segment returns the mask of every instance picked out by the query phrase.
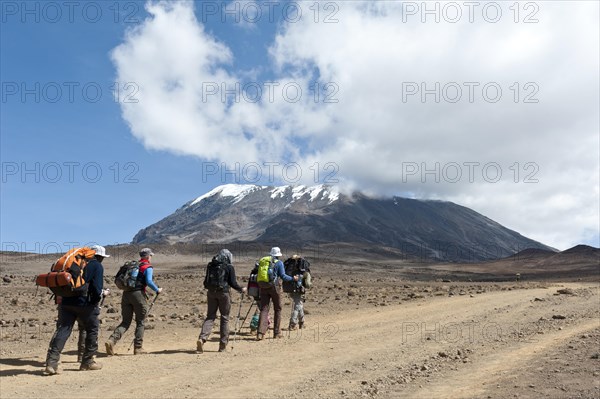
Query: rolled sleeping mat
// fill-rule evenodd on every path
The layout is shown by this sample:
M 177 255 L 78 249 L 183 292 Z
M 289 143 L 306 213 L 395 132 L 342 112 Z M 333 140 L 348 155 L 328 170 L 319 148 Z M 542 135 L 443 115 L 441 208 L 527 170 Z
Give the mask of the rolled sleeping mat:
M 306 271 L 303 274 L 302 282 L 303 286 L 307 289 L 310 289 L 312 286 L 312 281 L 310 272 Z

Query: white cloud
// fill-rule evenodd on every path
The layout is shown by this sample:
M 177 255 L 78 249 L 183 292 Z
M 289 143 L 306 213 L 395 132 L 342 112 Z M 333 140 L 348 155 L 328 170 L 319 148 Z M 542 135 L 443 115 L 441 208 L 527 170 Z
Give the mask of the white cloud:
M 218 39 L 210 36 L 194 15 L 193 2 L 147 4 L 151 17 L 126 35 L 125 42 L 112 52 L 119 81 L 134 81 L 140 86 L 139 104 L 122 104 L 123 114 L 133 132 L 147 147 L 227 162 L 297 161 L 302 164 L 305 178 L 310 179 L 309 165 L 333 162 L 340 168 L 335 175 L 348 186 L 382 194 L 402 194 L 452 200 L 472 208 L 530 237 L 562 249 L 599 234 L 599 157 L 598 2 L 541 2 L 538 9 L 520 9 L 520 22 L 534 11 L 539 23 L 514 23 L 511 4 L 502 2 L 502 17 L 498 23 L 487 23 L 480 12 L 474 12 L 474 23 L 469 22 L 466 8 L 459 23 L 433 22 L 432 15 L 422 24 L 420 14 L 407 16 L 401 2 L 338 2 L 337 23 L 321 22 L 332 9 L 321 9 L 318 24 L 307 4 L 300 22 L 283 24 L 270 44 L 271 64 L 256 68 L 273 68 L 278 75 L 275 102 L 267 101 L 266 91 L 259 102 L 222 103 L 220 96 L 202 99 L 203 82 L 223 82 L 230 87 L 246 80 L 242 72 L 233 71 L 234 54 Z M 315 103 L 308 88 L 318 69 L 320 84 L 335 83 L 338 103 Z M 419 95 L 403 96 L 408 89 L 434 88 L 437 81 L 447 91 L 437 104 L 432 93 L 422 102 Z M 294 104 L 281 98 L 281 87 L 291 82 L 304 88 L 301 99 Z M 481 90 L 488 82 L 490 97 L 499 86 L 503 95 L 497 103 L 486 101 Z M 494 184 L 491 166 L 483 175 L 483 165 L 498 165 L 503 177 Z M 452 184 L 442 177 L 452 178 L 458 164 L 463 177 Z M 439 163 L 439 183 L 434 173 L 420 175 L 423 168 L 433 169 Z M 448 101 L 460 87 L 463 98 L 455 104 Z M 473 103 L 468 101 L 469 87 L 474 87 Z M 530 173 L 538 183 L 523 183 Z M 470 182 L 468 164 L 476 172 Z M 529 95 L 539 103 L 522 102 Z M 519 87 L 519 103 L 512 98 Z

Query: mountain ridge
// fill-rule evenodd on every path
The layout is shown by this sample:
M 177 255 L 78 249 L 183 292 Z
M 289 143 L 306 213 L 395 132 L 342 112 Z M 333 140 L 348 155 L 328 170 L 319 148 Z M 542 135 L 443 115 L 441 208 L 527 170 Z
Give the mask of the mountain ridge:
M 359 192 L 344 194 L 327 185 L 303 186 L 268 186 L 227 184 L 220 186 L 186 203 L 170 215 L 138 232 L 133 239 L 133 244 L 192 242 L 211 243 L 254 242 L 284 243 L 297 246 L 324 243 L 346 243 L 376 245 L 398 249 L 408 256 L 447 261 L 475 261 L 503 258 L 528 248 L 554 251 L 554 249 L 523 236 L 468 208 L 447 201 L 410 199 L 401 197 L 373 198 Z

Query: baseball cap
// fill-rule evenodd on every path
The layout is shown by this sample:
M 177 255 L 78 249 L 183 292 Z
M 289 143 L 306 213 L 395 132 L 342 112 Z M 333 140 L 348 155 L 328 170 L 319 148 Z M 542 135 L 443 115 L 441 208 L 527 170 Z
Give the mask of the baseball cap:
M 140 250 L 139 255 L 142 257 L 153 256 L 154 254 L 150 248 L 142 248 L 144 249 Z

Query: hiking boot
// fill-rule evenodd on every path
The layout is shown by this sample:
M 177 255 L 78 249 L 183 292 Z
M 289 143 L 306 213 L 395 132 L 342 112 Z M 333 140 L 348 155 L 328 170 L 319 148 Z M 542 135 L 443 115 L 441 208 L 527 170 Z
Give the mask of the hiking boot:
M 225 352 L 226 350 L 227 344 L 220 343 L 219 345 L 219 349 L 218 352 Z
M 109 340 L 110 341 L 105 342 L 106 353 L 110 356 L 114 356 L 115 354 L 114 347 L 115 343 L 113 341 Z
M 258 333 L 257 336 L 257 341 L 260 341 L 264 339 L 264 334 Z
M 290 324 L 288 328 L 288 331 L 293 331 L 298 329 L 298 325 L 291 323 Z
M 134 355 L 141 355 L 149 353 L 145 350 L 146 349 L 141 348 L 134 348 Z
M 298 325 L 299 329 L 303 329 L 304 327 L 304 321 L 300 321 Z
M 202 353 L 203 353 L 203 345 L 205 342 L 204 340 L 200 339 L 198 339 L 197 342 L 197 352 Z
M 90 362 L 92 363 L 82 363 L 80 367 L 80 371 L 85 371 L 98 370 L 102 369 L 102 364 L 94 361 Z
M 58 366 L 47 365 L 44 370 L 43 373 L 45 375 L 53 375 L 60 374 L 60 370 L 59 370 Z
M 277 333 L 276 335 L 275 333 L 273 338 L 275 339 L 279 339 L 283 338 L 283 335 L 281 333 Z

